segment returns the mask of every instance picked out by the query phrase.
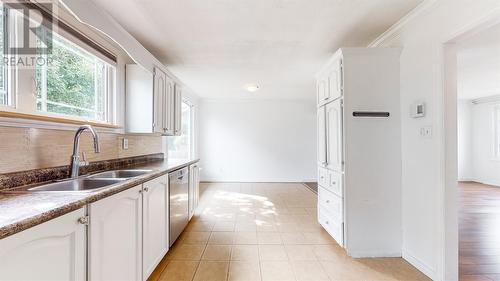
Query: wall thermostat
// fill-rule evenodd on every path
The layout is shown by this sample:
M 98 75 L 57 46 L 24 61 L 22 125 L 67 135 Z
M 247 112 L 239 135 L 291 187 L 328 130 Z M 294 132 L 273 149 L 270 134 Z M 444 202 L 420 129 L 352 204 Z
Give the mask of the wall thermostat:
M 421 102 L 416 102 L 418 103 L 414 103 L 411 108 L 411 117 L 416 118 L 420 118 L 425 116 L 425 103 Z

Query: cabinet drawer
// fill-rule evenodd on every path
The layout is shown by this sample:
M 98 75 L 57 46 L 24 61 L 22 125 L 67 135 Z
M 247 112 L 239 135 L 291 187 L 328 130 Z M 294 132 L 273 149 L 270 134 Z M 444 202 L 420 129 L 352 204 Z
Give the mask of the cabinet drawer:
M 339 196 L 343 198 L 343 174 L 332 171 L 329 171 L 329 182 L 327 186 L 325 186 L 328 190 Z
M 344 230 L 343 228 L 344 224 L 334 219 L 330 213 L 323 207 L 319 205 L 318 212 L 318 218 L 319 222 L 324 228 L 336 241 L 339 245 L 343 247 L 344 245 Z
M 328 186 L 330 181 L 329 177 L 329 173 L 328 170 L 320 167 L 318 169 L 318 184 L 321 186 L 326 187 Z
M 320 167 L 318 167 L 318 185 L 337 195 L 340 197 L 343 197 L 343 177 L 341 173 L 339 173 Z
M 321 207 L 328 211 L 331 215 L 336 221 L 343 222 L 343 199 L 340 197 L 336 195 L 321 187 L 319 187 L 318 194 L 318 201 L 319 207 Z

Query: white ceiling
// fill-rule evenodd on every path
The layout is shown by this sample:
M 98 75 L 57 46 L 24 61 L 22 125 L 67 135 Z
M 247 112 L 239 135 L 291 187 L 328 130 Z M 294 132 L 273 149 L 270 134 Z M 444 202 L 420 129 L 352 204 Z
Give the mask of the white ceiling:
M 315 99 L 314 75 L 338 47 L 365 46 L 420 3 L 421 0 L 155 0 L 93 0 L 106 10 L 123 26 L 187 85 L 203 98 L 248 98 Z M 254 82 L 262 88 L 254 94 L 246 93 L 242 86 Z
M 457 55 L 458 59 L 457 64 L 458 70 L 457 75 L 458 85 L 458 99 L 472 99 L 496 95 L 500 95 L 500 23 L 472 36 L 463 41 L 458 45 L 459 49 Z

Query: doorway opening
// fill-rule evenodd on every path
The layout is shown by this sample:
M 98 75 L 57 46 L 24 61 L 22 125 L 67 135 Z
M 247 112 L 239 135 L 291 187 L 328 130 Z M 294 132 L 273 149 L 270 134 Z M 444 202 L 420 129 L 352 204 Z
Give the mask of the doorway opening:
M 500 276 L 500 24 L 494 24 L 455 42 L 456 68 L 456 100 L 458 185 L 458 259 L 460 280 L 497 280 Z

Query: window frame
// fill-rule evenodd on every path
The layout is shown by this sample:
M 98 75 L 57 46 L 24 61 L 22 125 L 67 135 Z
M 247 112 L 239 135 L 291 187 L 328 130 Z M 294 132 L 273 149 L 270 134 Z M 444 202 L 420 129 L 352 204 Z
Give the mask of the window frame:
M 94 53 L 90 52 L 81 46 L 62 35 L 56 32 L 56 36 L 60 36 L 63 40 L 67 40 L 72 47 L 82 49 L 77 51 L 83 52 L 87 55 L 92 56 L 100 60 L 103 64 L 105 68 L 103 74 L 104 84 L 108 86 L 108 87 L 104 87 L 104 106 L 103 110 L 104 120 L 94 119 L 89 119 L 98 122 L 103 122 L 107 123 L 113 119 L 112 112 L 112 107 L 109 106 L 112 101 L 113 91 L 113 87 L 109 86 L 112 85 L 115 78 L 114 75 L 116 72 L 116 65 L 117 64 L 113 65 L 109 62 L 104 60 L 103 57 L 98 56 Z M 46 83 L 40 87 L 45 93 L 42 92 L 42 98 L 37 98 L 36 102 L 42 101 L 42 108 L 45 102 L 45 106 L 48 104 L 59 105 L 63 107 L 80 109 L 84 111 L 93 111 L 88 109 L 59 103 L 48 100 L 46 96 L 47 92 Z M 47 114 L 55 114 L 71 118 L 77 117 L 78 118 L 82 118 L 77 116 L 67 114 L 57 113 L 45 111 L 41 111 L 37 110 L 38 113 Z M 75 53 L 76 55 L 80 55 L 78 52 L 61 44 L 60 48 L 65 48 L 67 51 Z M 48 68 L 45 65 L 42 70 L 46 73 Z M 68 33 L 67 36 L 71 36 Z M 35 86 L 38 88 L 38 85 Z
M 19 115 L 19 118 L 44 121 L 50 121 L 60 123 L 77 124 L 91 123 L 97 126 L 115 128 L 119 128 L 118 124 L 119 118 L 117 110 L 117 104 L 118 100 L 117 95 L 118 62 L 112 60 L 76 36 L 65 30 L 54 25 L 52 32 L 67 40 L 82 51 L 101 60 L 108 66 L 105 77 L 105 121 L 101 120 L 51 112 L 37 110 L 36 69 L 36 67 L 27 68 L 13 67 L 7 67 L 9 75 L 8 84 L 8 105 L 0 104 L 0 117 L 9 117 Z M 18 23 L 24 20 L 20 15 L 12 16 L 8 13 L 7 21 L 8 33 L 8 40 L 12 42 L 20 42 L 20 37 L 22 25 Z M 76 32 L 79 32 L 77 28 L 67 25 Z
M 188 153 L 188 159 L 193 159 L 195 156 L 195 123 L 195 107 L 193 103 L 187 98 L 183 98 L 182 103 L 187 105 L 189 109 L 189 118 L 190 116 L 189 124 Z M 167 139 L 167 155 L 169 159 L 171 158 L 170 147 L 168 144 L 169 141 Z M 179 136 L 169 136 L 166 138 L 177 138 L 181 136 Z M 182 104 L 181 107 L 182 109 Z

